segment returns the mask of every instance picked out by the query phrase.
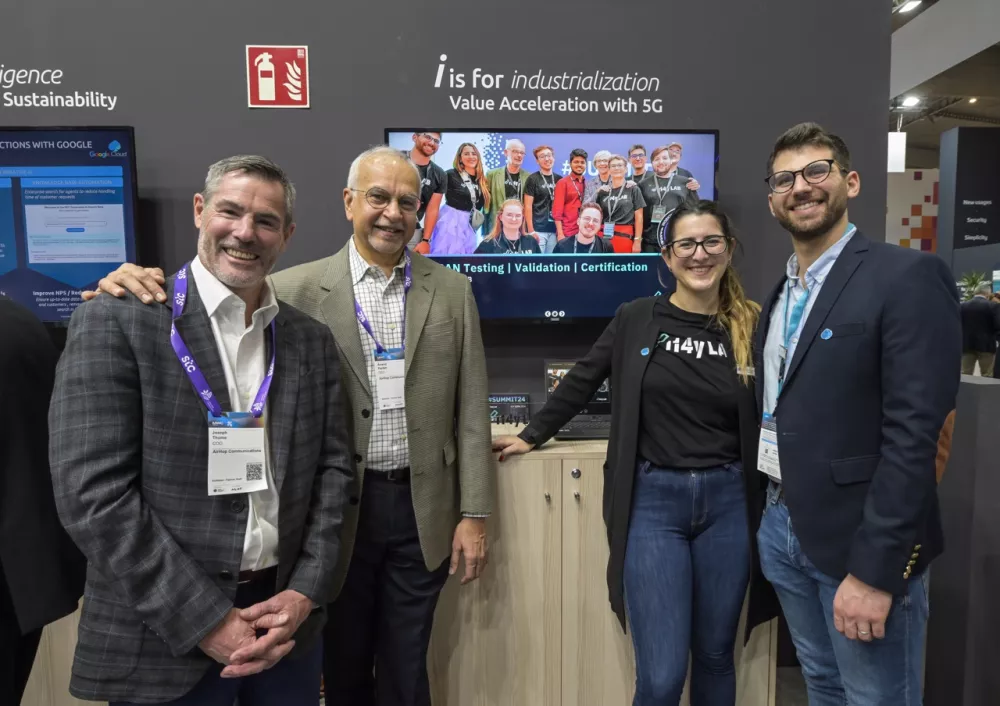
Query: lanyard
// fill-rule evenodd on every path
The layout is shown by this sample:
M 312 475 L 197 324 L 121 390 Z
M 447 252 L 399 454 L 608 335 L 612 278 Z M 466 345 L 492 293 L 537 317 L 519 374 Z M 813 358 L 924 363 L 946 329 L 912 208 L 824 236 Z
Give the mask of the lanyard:
M 609 205 L 608 221 L 615 225 L 616 221 L 614 219 L 614 214 L 618 207 L 622 199 L 626 185 L 624 182 L 619 190 L 618 196 L 615 202 L 614 206 Z M 606 201 L 610 201 L 611 197 L 611 191 L 609 190 Z M 608 183 L 610 184 L 610 178 Z
M 517 195 L 517 200 L 521 200 L 521 193 L 523 184 L 520 178 L 520 171 L 516 174 L 511 174 L 505 167 L 505 189 L 507 184 L 507 177 L 512 177 L 516 179 L 517 183 L 516 191 Z
M 172 305 L 172 324 L 170 338 L 175 352 L 190 381 L 210 412 L 217 417 L 225 416 L 222 408 L 194 358 L 176 328 L 176 320 L 183 313 L 187 298 L 189 265 L 186 266 L 176 274 L 174 286 L 174 297 Z M 270 326 L 272 349 L 271 361 L 250 410 L 257 419 L 262 415 L 273 377 L 276 357 L 276 340 L 275 323 L 273 319 Z
M 598 239 L 596 236 L 595 238 L 590 244 L 589 248 L 586 252 L 586 254 L 592 254 L 596 243 Z M 578 254 L 578 249 L 579 241 L 574 237 L 574 254 Z
M 477 184 L 471 180 L 467 172 L 463 169 L 461 173 L 461 177 L 466 188 L 470 195 L 471 205 L 470 211 L 477 210 L 477 206 L 479 194 L 479 189 Z
M 406 296 L 412 284 L 412 275 L 411 260 L 409 252 L 404 250 L 405 263 L 404 274 L 403 311 L 403 325 L 401 342 L 401 349 L 405 349 L 405 316 Z M 374 333 L 368 318 L 364 312 L 356 297 L 354 301 L 355 310 L 358 322 L 362 326 L 372 339 L 375 345 L 375 349 L 378 354 L 382 354 L 387 351 L 381 344 Z
M 788 302 L 791 297 L 791 286 L 790 281 L 786 281 L 786 288 L 783 318 L 784 327 L 783 334 L 783 343 L 780 353 L 780 360 L 777 393 L 779 397 L 783 386 L 790 340 L 795 331 L 798 330 L 804 312 L 812 292 L 806 288 L 806 294 L 795 303 L 789 316 Z
M 581 187 L 577 180 L 570 176 L 570 180 L 574 187 L 577 193 L 582 202 L 582 199 L 584 191 Z M 582 179 L 578 181 L 582 182 Z

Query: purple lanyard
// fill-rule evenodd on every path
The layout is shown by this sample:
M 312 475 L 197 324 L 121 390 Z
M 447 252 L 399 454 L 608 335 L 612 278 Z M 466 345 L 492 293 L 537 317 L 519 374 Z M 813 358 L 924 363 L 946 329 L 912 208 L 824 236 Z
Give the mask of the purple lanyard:
M 189 379 L 210 412 L 217 417 L 223 417 L 224 413 L 201 370 L 176 328 L 176 319 L 183 313 L 187 298 L 189 265 L 185 265 L 177 274 L 175 278 L 172 311 L 171 343 L 177 356 Z M 270 364 L 250 410 L 254 417 L 258 419 L 262 415 L 273 377 L 276 357 L 276 340 L 275 323 L 273 319 L 270 325 L 272 352 Z
M 404 251 L 405 264 L 404 273 L 403 314 L 403 324 L 401 349 L 405 349 L 405 310 L 407 293 L 412 284 L 412 276 L 411 259 L 409 251 Z M 356 297 L 354 303 L 357 319 L 359 323 L 369 335 L 375 344 L 376 353 L 383 354 L 387 351 L 380 343 L 372 329 L 368 318 L 362 308 Z

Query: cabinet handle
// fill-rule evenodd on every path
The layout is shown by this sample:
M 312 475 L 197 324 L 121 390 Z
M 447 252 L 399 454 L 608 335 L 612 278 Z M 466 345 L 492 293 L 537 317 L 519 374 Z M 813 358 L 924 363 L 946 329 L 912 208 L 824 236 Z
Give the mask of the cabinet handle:
M 575 500 L 579 502 L 580 500 L 580 492 L 578 491 L 574 491 L 574 496 Z
M 549 492 L 545 492 L 544 495 L 546 502 L 549 503 L 551 502 L 551 495 Z
M 571 476 L 575 479 L 577 479 L 581 477 L 581 472 L 579 468 L 574 468 L 571 472 Z

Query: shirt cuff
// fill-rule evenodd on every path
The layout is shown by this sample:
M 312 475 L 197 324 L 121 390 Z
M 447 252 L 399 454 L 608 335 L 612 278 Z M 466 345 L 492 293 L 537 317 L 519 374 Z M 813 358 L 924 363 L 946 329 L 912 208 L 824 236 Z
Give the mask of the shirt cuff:
M 463 512 L 462 515 L 463 518 L 484 519 L 489 517 L 490 513 L 481 514 L 479 513 L 471 513 Z

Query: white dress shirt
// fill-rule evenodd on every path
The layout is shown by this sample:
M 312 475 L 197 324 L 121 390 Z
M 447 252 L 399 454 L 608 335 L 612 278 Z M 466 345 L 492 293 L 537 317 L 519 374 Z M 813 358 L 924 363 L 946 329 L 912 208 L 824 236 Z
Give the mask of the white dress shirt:
M 403 342 L 404 320 L 404 278 L 405 258 L 401 257 L 390 278 L 377 266 L 368 263 L 360 256 L 352 237 L 349 243 L 349 261 L 354 294 L 366 316 L 373 331 L 384 348 L 399 348 Z M 366 467 L 373 470 L 385 471 L 401 469 L 410 465 L 405 408 L 379 410 L 377 402 L 372 409 L 372 423 Z M 357 325 L 365 358 L 373 399 L 377 401 L 377 379 L 374 361 L 375 342 L 359 321 Z
M 278 304 L 274 295 L 265 282 L 259 309 L 253 312 L 250 327 L 245 326 L 245 303 L 205 268 L 197 256 L 192 262 L 190 268 L 201 299 L 207 311 L 225 374 L 231 408 L 223 411 L 248 412 L 265 376 L 268 363 L 265 337 L 268 327 L 278 312 Z M 241 569 L 255 571 L 278 564 L 278 529 L 279 499 L 273 476 L 266 423 L 269 404 L 264 410 L 265 432 L 265 455 L 264 472 L 267 483 L 267 489 L 247 494 L 249 502 L 249 511 L 245 535 Z

